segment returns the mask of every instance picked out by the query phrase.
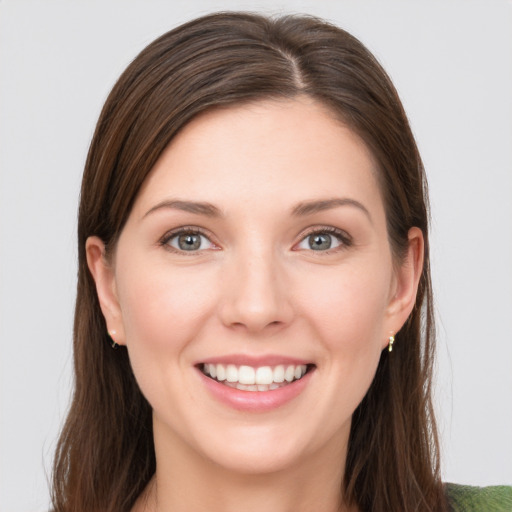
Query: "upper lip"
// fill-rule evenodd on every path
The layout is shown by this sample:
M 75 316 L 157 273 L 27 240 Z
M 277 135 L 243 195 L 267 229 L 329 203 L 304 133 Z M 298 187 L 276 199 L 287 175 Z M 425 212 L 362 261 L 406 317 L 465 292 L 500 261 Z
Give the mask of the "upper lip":
M 259 356 L 243 354 L 229 354 L 231 355 L 215 356 L 206 358 L 196 362 L 195 366 L 206 364 L 224 364 L 222 365 L 232 364 L 238 366 L 244 365 L 256 368 L 264 366 L 291 365 L 309 365 L 313 364 L 312 361 L 299 358 L 282 355 L 259 355 Z

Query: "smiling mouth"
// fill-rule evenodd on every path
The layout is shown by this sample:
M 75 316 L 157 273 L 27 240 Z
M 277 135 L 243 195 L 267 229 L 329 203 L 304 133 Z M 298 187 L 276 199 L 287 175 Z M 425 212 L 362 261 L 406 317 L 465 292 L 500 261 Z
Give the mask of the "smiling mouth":
M 306 374 L 314 369 L 315 365 L 311 364 L 305 365 L 283 365 L 254 367 L 243 365 L 225 364 L 214 364 L 204 363 L 199 365 L 200 370 L 208 377 L 220 383 L 229 387 L 244 391 L 262 392 L 275 390 L 287 386 L 292 383 L 303 378 Z

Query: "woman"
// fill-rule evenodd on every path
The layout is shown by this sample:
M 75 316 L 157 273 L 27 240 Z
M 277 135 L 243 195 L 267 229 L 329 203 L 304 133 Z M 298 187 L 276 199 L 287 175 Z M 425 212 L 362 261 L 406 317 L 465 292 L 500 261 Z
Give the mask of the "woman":
M 455 505 L 456 488 L 445 489 L 439 478 L 438 443 L 430 393 L 434 332 L 429 264 L 426 185 L 421 161 L 402 106 L 388 76 L 360 42 L 342 30 L 310 17 L 285 17 L 273 21 L 256 15 L 227 13 L 203 17 L 169 32 L 147 47 L 124 72 L 108 98 L 97 125 L 84 172 L 79 215 L 79 276 L 75 323 L 75 395 L 58 447 L 54 476 L 55 511 L 265 510 L 441 511 Z

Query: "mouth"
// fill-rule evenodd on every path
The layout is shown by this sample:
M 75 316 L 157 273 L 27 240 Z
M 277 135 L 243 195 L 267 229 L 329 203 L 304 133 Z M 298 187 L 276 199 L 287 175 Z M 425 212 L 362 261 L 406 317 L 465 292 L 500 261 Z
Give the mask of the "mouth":
M 256 367 L 245 365 L 205 363 L 201 363 L 197 366 L 205 376 L 225 386 L 242 391 L 257 392 L 266 392 L 280 389 L 300 380 L 307 374 L 313 371 L 316 365 L 312 364 L 293 364 L 269 366 L 262 366 Z

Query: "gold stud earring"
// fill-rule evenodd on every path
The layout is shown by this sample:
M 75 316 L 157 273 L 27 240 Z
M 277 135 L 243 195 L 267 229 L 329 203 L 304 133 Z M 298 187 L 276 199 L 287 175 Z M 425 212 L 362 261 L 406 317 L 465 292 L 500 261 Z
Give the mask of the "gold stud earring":
M 391 352 L 392 352 L 393 348 L 393 344 L 395 340 L 394 336 L 392 334 L 389 338 L 388 351 Z
M 114 336 L 118 333 L 114 330 L 112 330 L 108 332 L 108 334 L 111 340 L 111 344 L 110 342 L 112 348 L 115 349 L 119 346 L 114 339 Z

